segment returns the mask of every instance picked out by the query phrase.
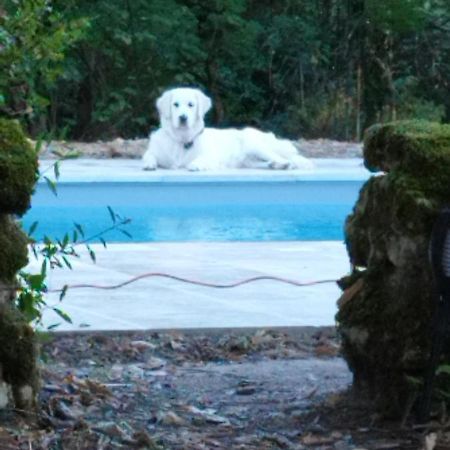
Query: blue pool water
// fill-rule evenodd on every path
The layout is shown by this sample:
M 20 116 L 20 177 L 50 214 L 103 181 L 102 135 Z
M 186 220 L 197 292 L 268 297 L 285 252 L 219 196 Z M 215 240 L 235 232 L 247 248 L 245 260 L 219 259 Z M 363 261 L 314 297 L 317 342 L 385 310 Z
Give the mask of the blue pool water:
M 33 236 L 41 240 L 44 235 L 60 239 L 66 232 L 72 230 L 75 223 L 81 224 L 87 236 L 95 235 L 112 224 L 107 205 L 117 213 L 132 220 L 124 228 L 133 238 L 128 237 L 118 230 L 105 235 L 106 242 L 185 241 L 234 241 L 343 240 L 343 225 L 356 200 L 363 181 L 346 181 L 238 182 L 141 182 L 63 183 L 58 185 L 58 197 L 54 196 L 45 184 L 39 184 L 33 199 L 32 207 L 23 220 L 26 230 L 35 221 L 40 222 Z

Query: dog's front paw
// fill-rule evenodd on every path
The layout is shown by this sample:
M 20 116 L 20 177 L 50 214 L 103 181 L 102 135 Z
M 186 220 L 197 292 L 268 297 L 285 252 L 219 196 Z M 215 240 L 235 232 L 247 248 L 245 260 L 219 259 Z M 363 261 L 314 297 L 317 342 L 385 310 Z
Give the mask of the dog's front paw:
M 293 161 L 293 167 L 294 169 L 307 170 L 311 170 L 315 169 L 315 164 L 310 160 L 300 155 L 298 155 Z
M 195 172 L 196 171 L 203 171 L 208 170 L 211 168 L 205 162 L 201 161 L 192 161 L 191 163 L 186 166 L 187 170 Z
M 156 170 L 157 167 L 157 163 L 156 158 L 153 157 L 153 155 L 144 155 L 143 160 L 143 170 L 150 171 Z
M 269 168 L 275 170 L 287 170 L 292 168 L 291 165 L 292 164 L 288 161 L 271 161 L 269 164 Z
M 193 163 L 191 163 L 185 167 L 189 171 L 193 172 L 198 171 L 200 170 L 197 164 Z
M 146 171 L 152 171 L 156 170 L 156 165 L 144 165 L 143 170 Z

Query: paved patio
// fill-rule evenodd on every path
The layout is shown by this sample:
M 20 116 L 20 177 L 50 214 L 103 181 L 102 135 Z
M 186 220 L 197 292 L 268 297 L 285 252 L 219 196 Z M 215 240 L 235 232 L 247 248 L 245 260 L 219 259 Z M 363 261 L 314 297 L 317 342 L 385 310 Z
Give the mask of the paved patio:
M 231 289 L 216 289 L 181 283 L 177 281 L 160 278 L 146 278 L 119 289 L 103 290 L 85 288 L 69 290 L 62 303 L 58 305 L 58 294 L 49 294 L 47 303 L 60 307 L 71 316 L 74 324 L 62 323 L 57 330 L 77 330 L 81 329 L 106 330 L 195 328 L 300 326 L 309 325 L 317 326 L 334 324 L 337 300 L 341 292 L 334 283 L 302 287 L 297 287 L 272 281 L 261 281 Z M 74 270 L 59 270 L 52 272 L 49 278 L 49 289 L 61 288 L 65 284 L 90 283 L 100 285 L 113 285 L 147 272 L 162 272 L 208 282 L 227 283 L 254 276 L 267 275 L 289 278 L 302 282 L 325 279 L 336 279 L 348 272 L 349 266 L 344 246 L 339 242 L 320 242 L 204 243 L 174 243 L 114 244 L 105 249 L 101 246 L 94 246 L 98 263 L 93 264 L 87 255 L 73 264 Z M 43 317 L 46 326 L 63 321 L 48 309 Z

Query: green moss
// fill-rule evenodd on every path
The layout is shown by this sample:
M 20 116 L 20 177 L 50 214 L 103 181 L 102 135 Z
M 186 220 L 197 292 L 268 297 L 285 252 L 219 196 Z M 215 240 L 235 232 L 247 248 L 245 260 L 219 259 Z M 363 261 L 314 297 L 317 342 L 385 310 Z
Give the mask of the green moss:
M 21 230 L 15 221 L 10 217 L 6 215 L 0 215 L 0 281 L 9 282 L 13 280 L 17 272 L 28 263 L 27 243 L 28 241 L 26 236 Z
M 18 122 L 4 119 L 0 119 L 0 214 L 22 214 L 30 207 L 30 197 L 37 179 L 37 156 L 31 145 L 27 140 Z
M 429 236 L 437 212 L 442 203 L 438 198 L 434 198 L 425 192 L 420 183 L 412 176 L 394 173 L 387 174 L 389 175 L 372 177 L 363 187 L 351 214 L 347 217 L 345 225 L 345 240 L 351 263 L 356 266 L 368 267 L 372 263 L 377 263 L 380 254 L 387 255 L 390 248 L 398 237 L 393 230 L 397 230 L 406 238 L 415 240 L 419 236 Z
M 407 382 L 407 376 L 420 376 L 427 366 L 430 346 L 429 324 L 431 320 L 433 299 L 430 288 L 431 274 L 429 269 L 413 262 L 409 268 L 397 268 L 386 262 L 364 272 L 362 288 L 352 299 L 342 304 L 336 317 L 339 333 L 342 339 L 342 352 L 355 376 L 355 387 L 364 390 L 384 415 L 398 417 L 405 411 L 405 406 L 416 388 Z
M 433 280 L 428 254 L 430 236 L 437 213 L 450 200 L 450 127 L 422 122 L 401 122 L 371 128 L 367 134 L 365 144 L 366 166 L 387 171 L 385 175 L 373 177 L 364 185 L 351 215 L 347 218 L 345 230 L 347 248 L 352 264 L 356 267 L 353 275 L 342 280 L 341 285 L 345 290 L 336 318 L 342 341 L 343 353 L 353 372 L 356 385 L 365 388 L 382 413 L 397 416 L 403 413 L 408 399 L 412 398 L 416 387 L 407 381 L 407 376 L 422 377 L 428 361 L 431 337 L 431 319 L 435 309 Z M 358 265 L 366 269 L 360 271 Z
M 365 165 L 372 171 L 380 170 L 388 172 L 392 171 L 409 174 L 415 178 L 421 186 L 422 190 L 434 195 L 448 200 L 450 196 L 450 125 L 443 125 L 422 121 L 402 121 L 371 127 L 366 133 L 364 147 Z
M 37 349 L 34 331 L 25 321 L 18 311 L 8 305 L 0 305 L 0 359 L 3 377 L 6 382 L 12 385 L 16 404 L 21 401 L 20 388 L 29 385 L 36 393 L 39 380 L 37 368 Z

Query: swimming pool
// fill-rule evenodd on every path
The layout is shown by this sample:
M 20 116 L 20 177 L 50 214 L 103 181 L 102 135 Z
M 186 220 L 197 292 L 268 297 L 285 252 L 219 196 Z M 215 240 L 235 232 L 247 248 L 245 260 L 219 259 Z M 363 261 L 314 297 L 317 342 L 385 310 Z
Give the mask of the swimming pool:
M 77 223 L 82 225 L 87 236 L 92 236 L 111 225 L 111 220 L 107 205 L 122 216 L 131 219 L 131 223 L 125 227 L 131 238 L 118 231 L 107 234 L 105 238 L 107 242 L 186 241 L 269 241 L 304 240 L 343 240 L 343 222 L 354 205 L 364 180 L 246 180 L 238 179 L 195 182 L 181 179 L 180 181 L 129 182 L 63 182 L 58 185 L 58 197 L 54 196 L 46 184 L 40 182 L 33 197 L 32 207 L 23 220 L 25 230 L 35 221 L 40 222 L 34 236 L 40 240 L 45 235 L 59 239 Z

